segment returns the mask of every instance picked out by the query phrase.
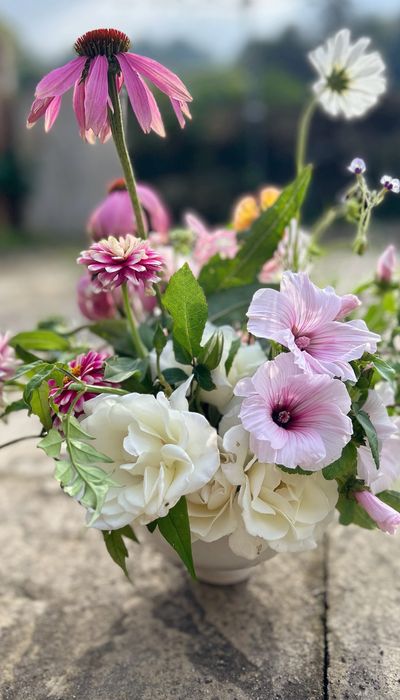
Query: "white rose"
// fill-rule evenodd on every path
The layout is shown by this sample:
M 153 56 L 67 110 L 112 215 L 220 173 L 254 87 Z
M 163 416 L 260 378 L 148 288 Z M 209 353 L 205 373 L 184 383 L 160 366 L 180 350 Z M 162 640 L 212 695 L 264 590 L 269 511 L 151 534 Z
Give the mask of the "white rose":
M 314 548 L 327 525 L 332 520 L 338 496 L 337 483 L 333 480 L 328 482 L 318 471 L 310 475 L 288 474 L 274 465 L 256 462 L 246 469 L 244 482 L 240 488 L 238 502 L 242 512 L 242 520 L 230 538 L 229 543 L 235 554 L 251 559 L 255 558 L 268 546 L 276 551 L 298 551 Z
M 233 390 L 237 382 L 244 377 L 252 376 L 258 367 L 267 359 L 258 341 L 250 345 L 242 343 L 234 358 L 230 371 L 226 375 L 225 364 L 228 357 L 232 342 L 239 338 L 233 328 L 227 325 L 219 327 L 207 322 L 202 339 L 203 346 L 216 330 L 223 334 L 224 342 L 223 352 L 219 366 L 211 372 L 211 377 L 217 388 L 211 391 L 201 391 L 200 395 L 201 401 L 215 406 L 222 414 L 233 397 Z M 180 368 L 189 376 L 192 372 L 192 367 L 188 365 L 183 365 L 177 362 L 174 355 L 172 342 L 168 341 L 160 357 L 160 365 L 161 371 L 170 368 Z M 156 357 L 154 351 L 150 357 L 152 373 L 154 378 L 156 375 Z
M 211 480 L 199 490 L 187 496 L 188 511 L 193 542 L 199 539 L 207 542 L 212 542 L 232 533 L 237 524 L 237 504 L 235 504 L 236 488 L 228 480 L 220 468 Z
M 182 496 L 201 488 L 213 477 L 220 464 L 217 432 L 202 415 L 189 411 L 185 394 L 190 382 L 186 382 L 167 399 L 161 391 L 157 396 L 134 393 L 122 396 L 102 395 L 85 403 L 86 416 L 82 421 L 82 427 L 95 438 L 94 444 L 96 448 L 114 460 L 114 465 L 102 464 L 119 485 L 109 489 L 99 517 L 93 525 L 100 529 L 117 529 L 134 521 L 144 525 L 166 515 Z

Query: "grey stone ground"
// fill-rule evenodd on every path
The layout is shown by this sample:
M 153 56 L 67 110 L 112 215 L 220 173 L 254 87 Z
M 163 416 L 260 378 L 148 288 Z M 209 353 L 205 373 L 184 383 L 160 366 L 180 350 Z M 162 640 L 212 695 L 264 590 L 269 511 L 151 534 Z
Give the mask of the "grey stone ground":
M 400 582 L 399 539 L 351 528 L 334 528 L 319 550 L 298 555 L 281 555 L 259 567 L 248 583 L 224 589 L 190 582 L 181 567 L 168 562 L 147 546 L 131 545 L 131 569 L 134 585 L 127 583 L 105 553 L 99 533 L 83 528 L 81 509 L 62 494 L 52 477 L 52 462 L 28 442 L 0 451 L 0 543 L 1 563 L 0 586 L 0 691 L 4 700 L 184 700 L 310 700 L 343 699 L 394 700 L 400 697 L 400 634 L 399 630 Z M 72 312 L 73 302 L 66 303 L 65 292 L 75 273 L 66 266 L 41 265 L 34 269 L 23 260 L 12 268 L 7 260 L 0 263 L 1 326 L 22 327 L 44 315 L 43 303 L 31 307 L 32 289 L 44 300 L 52 280 L 62 280 L 63 288 L 46 301 L 47 310 Z M 35 433 L 35 427 L 22 415 L 0 429 L 0 444 L 20 433 Z

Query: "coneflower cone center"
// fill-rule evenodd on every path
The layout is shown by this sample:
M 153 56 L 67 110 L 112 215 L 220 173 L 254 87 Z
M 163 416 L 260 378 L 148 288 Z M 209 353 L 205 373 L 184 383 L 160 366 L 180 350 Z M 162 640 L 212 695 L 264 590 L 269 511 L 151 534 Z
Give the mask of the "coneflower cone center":
M 123 178 L 119 178 L 110 183 L 107 189 L 108 193 L 109 194 L 110 194 L 117 191 L 127 191 L 127 188 L 125 180 Z
M 115 29 L 107 29 L 103 28 L 90 31 L 78 38 L 74 44 L 74 48 L 78 55 L 93 58 L 100 55 L 103 55 L 110 59 L 116 54 L 129 51 L 130 46 L 130 38 L 124 33 Z

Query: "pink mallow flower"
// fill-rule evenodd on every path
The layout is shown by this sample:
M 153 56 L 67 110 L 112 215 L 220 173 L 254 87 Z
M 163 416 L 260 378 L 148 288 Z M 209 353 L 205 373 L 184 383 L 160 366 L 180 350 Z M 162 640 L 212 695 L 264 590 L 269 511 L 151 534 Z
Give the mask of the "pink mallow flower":
M 108 358 L 108 354 L 104 352 L 89 351 L 87 354 L 81 354 L 68 363 L 71 372 L 76 378 L 76 380 L 81 380 L 87 384 L 91 385 L 110 386 L 104 379 L 104 362 Z M 60 412 L 64 414 L 68 412 L 74 399 L 76 398 L 77 392 L 70 389 L 73 380 L 65 376 L 62 388 L 58 387 L 55 380 L 49 380 L 49 396 L 58 407 Z M 96 395 L 87 390 L 78 400 L 74 408 L 75 415 L 82 413 L 84 402 L 94 397 Z
M 289 468 L 301 467 L 311 471 L 317 471 L 330 464 L 340 457 L 343 447 L 349 442 L 352 432 L 352 423 L 348 415 L 351 404 L 350 397 L 343 383 L 326 375 L 306 374 L 297 366 L 292 353 L 281 353 L 272 361 L 268 361 L 259 368 L 252 377 L 240 380 L 234 390 L 235 395 L 243 398 L 239 415 L 244 427 L 250 434 L 250 448 L 261 462 L 279 464 Z
M 87 226 L 87 231 L 94 241 L 98 241 L 111 235 L 118 236 L 136 232 L 137 228 L 131 200 L 124 179 L 119 179 L 110 184 L 107 195 L 91 214 Z M 168 233 L 170 226 L 170 215 L 166 206 L 154 189 L 139 183 L 137 189 L 139 199 L 149 220 L 150 229 L 158 234 L 159 242 L 166 243 L 168 239 Z M 144 221 L 147 225 L 146 215 Z
M 127 282 L 148 294 L 152 294 L 152 285 L 160 279 L 159 274 L 163 265 L 163 259 L 161 255 L 150 247 L 149 243 L 130 234 L 118 238 L 111 236 L 98 242 L 93 243 L 88 250 L 82 251 L 77 261 L 80 264 L 86 265 L 91 276 L 94 289 L 101 291 L 111 291 Z
M 377 263 L 376 276 L 380 282 L 389 283 L 391 282 L 396 266 L 396 250 L 395 246 L 391 244 L 386 248 L 378 259 Z
M 115 29 L 97 29 L 86 33 L 76 40 L 74 47 L 78 56 L 63 66 L 52 71 L 41 79 L 35 90 L 35 97 L 27 121 L 27 126 L 31 128 L 43 115 L 45 120 L 45 131 L 50 130 L 58 116 L 61 104 L 62 95 L 73 87 L 73 106 L 81 136 L 88 141 L 93 141 L 93 136 L 97 136 L 103 143 L 110 135 L 110 128 L 108 112 L 111 108 L 108 79 L 114 80 L 119 91 L 125 83 L 130 103 L 141 127 L 146 134 L 153 130 L 161 136 L 165 135 L 163 121 L 155 99 L 146 82 L 148 80 L 169 97 L 174 111 L 181 127 L 185 126 L 185 117 L 190 117 L 188 105 L 192 98 L 186 87 L 177 75 L 153 59 L 129 52 L 130 40 L 126 34 Z
M 374 521 L 381 530 L 389 534 L 395 534 L 400 525 L 400 513 L 382 501 L 375 495 L 365 490 L 355 492 L 354 495 L 357 501 Z
M 10 379 L 14 374 L 14 372 L 19 362 L 12 347 L 9 343 L 11 336 L 9 332 L 2 334 L 0 332 L 0 384 Z
M 195 244 L 192 257 L 195 264 L 201 267 L 207 263 L 209 259 L 218 253 L 224 258 L 234 258 L 238 250 L 238 245 L 236 235 L 236 231 L 232 229 L 217 229 L 213 231 L 208 230 L 202 221 L 195 215 L 188 213 L 185 218 L 186 223 L 189 229 L 196 235 Z
M 360 320 L 341 322 L 341 318 L 359 303 L 355 295 L 338 296 L 331 287 L 320 289 L 312 283 L 306 273 L 293 273 L 288 271 L 283 274 L 279 292 L 272 289 L 260 289 L 254 295 L 247 314 L 249 318 L 248 330 L 257 337 L 273 340 L 288 348 L 293 353 L 296 364 L 304 371 L 355 381 L 355 375 L 349 361 L 361 358 L 365 351 L 374 353 L 380 336 L 369 331 L 364 321 Z

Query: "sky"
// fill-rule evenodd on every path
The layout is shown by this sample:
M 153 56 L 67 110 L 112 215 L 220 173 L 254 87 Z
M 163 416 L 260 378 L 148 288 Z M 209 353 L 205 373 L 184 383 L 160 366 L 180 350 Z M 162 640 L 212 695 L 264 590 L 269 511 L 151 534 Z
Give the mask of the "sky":
M 327 0 L 66 0 L 0 0 L 0 19 L 16 32 L 22 43 L 28 43 L 36 56 L 42 56 L 44 61 L 66 53 L 76 37 L 93 28 L 103 26 L 114 27 L 124 30 L 134 39 L 168 43 L 174 40 L 188 40 L 196 46 L 210 53 L 218 60 L 229 60 L 243 45 L 249 37 L 267 37 L 278 33 L 289 24 L 294 24 L 306 31 L 317 27 L 319 14 Z M 379 0 L 379 14 L 383 17 L 400 12 L 398 0 Z M 353 0 L 354 10 L 366 14 L 376 12 L 377 0 Z

